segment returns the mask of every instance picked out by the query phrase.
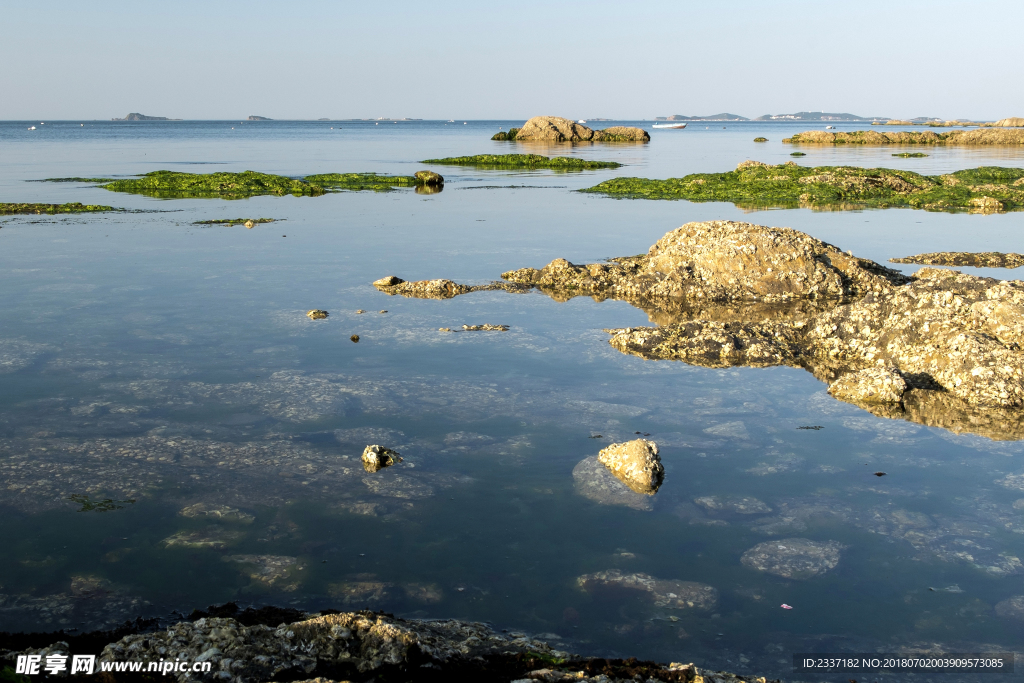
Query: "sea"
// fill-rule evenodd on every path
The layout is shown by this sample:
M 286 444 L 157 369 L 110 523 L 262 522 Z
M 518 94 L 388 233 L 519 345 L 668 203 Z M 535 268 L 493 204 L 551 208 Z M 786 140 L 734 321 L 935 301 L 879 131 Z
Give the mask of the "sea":
M 784 138 L 824 123 L 692 122 L 683 130 L 650 129 L 651 121 L 591 123 L 647 127 L 650 144 L 530 145 L 489 140 L 523 121 L 236 121 L 0 121 L 0 201 L 106 204 L 128 210 L 111 214 L 3 216 L 0 228 L 0 631 L 91 631 L 143 617 L 165 624 L 213 604 L 383 611 L 407 618 L 471 620 L 540 637 L 567 651 L 606 657 L 635 657 L 789 680 L 848 681 L 852 674 L 794 672 L 793 653 L 983 653 L 1020 651 L 1024 625 L 1024 446 L 1011 434 L 883 418 L 828 396 L 825 383 L 799 368 L 708 368 L 625 355 L 610 347 L 605 329 L 657 324 L 624 301 L 487 290 L 440 301 L 389 296 L 370 284 L 382 276 L 488 284 L 503 272 L 563 258 L 578 264 L 643 253 L 664 234 L 688 222 L 725 219 L 794 228 L 876 262 L 913 254 L 948 250 L 1024 252 L 1024 214 L 939 213 L 908 209 L 817 211 L 804 208 L 750 211 L 725 203 L 615 199 L 577 191 L 616 176 L 659 178 L 727 171 L 750 159 L 776 164 L 794 160 Z M 167 199 L 111 192 L 88 182 L 35 182 L 53 177 L 116 178 L 162 170 L 201 173 L 250 170 L 297 177 L 332 171 L 408 175 L 426 168 L 444 175 L 443 192 L 337 192 L 315 197 Z M 935 174 L 988 165 L 1024 167 L 1024 149 L 931 147 L 926 158 L 897 158 L 885 147 L 804 147 L 798 164 L 897 168 Z M 657 443 L 666 474 L 657 495 L 608 494 L 585 464 L 608 445 L 642 437 Z M 540 170 L 489 170 L 421 163 L 432 158 L 513 151 L 619 161 L 621 168 L 569 173 Z M 790 546 L 828 548 L 825 564 L 769 571 L 750 558 Z M 360 454 L 373 443 L 398 451 L 403 461 L 376 473 L 364 470 Z M 273 218 L 254 227 L 196 222 L 231 218 Z M 963 268 L 968 273 L 1013 280 L 1013 270 Z M 1021 680 L 1006 672 L 978 675 L 978 680 Z M 480 324 L 507 325 L 508 331 L 463 331 Z M 837 130 L 863 130 L 867 123 L 836 123 Z M 870 680 L 905 680 L 904 674 L 879 673 Z

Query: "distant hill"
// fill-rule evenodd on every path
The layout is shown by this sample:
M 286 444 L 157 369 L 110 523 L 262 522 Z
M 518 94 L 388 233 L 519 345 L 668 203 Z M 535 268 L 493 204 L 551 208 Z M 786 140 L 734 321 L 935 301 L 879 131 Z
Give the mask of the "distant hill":
M 251 116 L 248 116 L 247 120 L 252 121 L 268 121 L 272 120 L 272 119 L 265 117 L 253 115 L 249 115 Z
M 165 121 L 182 120 L 180 119 L 172 119 L 165 117 L 149 116 L 138 113 L 129 113 L 123 118 L 113 118 L 112 121 Z
M 771 115 L 767 114 L 756 118 L 755 121 L 856 121 L 889 120 L 890 117 L 867 117 L 846 113 L 810 112 L 805 111 L 792 114 L 783 114 Z
M 666 117 L 656 117 L 656 120 L 683 121 L 746 121 L 750 119 L 735 114 L 725 113 L 717 114 L 704 116 L 695 116 L 673 115 Z

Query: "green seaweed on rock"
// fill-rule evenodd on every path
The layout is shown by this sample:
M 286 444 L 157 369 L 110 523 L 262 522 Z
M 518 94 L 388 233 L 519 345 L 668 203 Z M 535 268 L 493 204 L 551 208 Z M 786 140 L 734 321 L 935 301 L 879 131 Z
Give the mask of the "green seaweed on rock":
M 124 210 L 118 208 L 102 205 L 87 205 L 76 203 L 55 204 L 37 203 L 0 203 L 0 215 L 27 214 L 50 214 L 48 215 L 71 213 L 118 212 Z
M 425 184 L 413 176 L 393 176 L 374 173 L 328 173 L 308 176 L 304 177 L 305 181 L 335 190 L 387 192 L 399 187 L 413 187 Z
M 264 195 L 318 196 L 324 194 L 324 188 L 320 185 L 283 176 L 247 171 L 239 173 L 229 172 L 219 172 L 207 174 L 199 174 L 169 171 L 154 171 L 137 178 L 118 180 L 100 186 L 111 191 L 138 194 L 161 198 L 211 198 L 238 199 Z
M 69 182 L 82 183 L 104 183 L 113 182 L 117 180 L 116 178 L 95 178 L 73 177 L 64 177 L 62 178 L 48 178 L 31 182 L 50 182 L 65 183 Z
M 925 153 L 917 152 L 913 153 L 909 152 L 905 152 L 901 153 L 896 153 L 892 154 L 893 157 L 908 158 L 919 158 L 928 157 L 929 155 Z
M 569 171 L 609 168 L 617 168 L 623 165 L 617 162 L 588 160 L 576 157 L 568 157 L 562 156 L 550 157 L 534 154 L 505 154 L 499 155 L 483 154 L 481 155 L 443 158 L 425 160 L 421 163 L 445 165 L 470 166 L 482 168 L 525 168 L 529 169 L 542 168 Z
M 514 141 L 520 129 L 518 128 L 510 128 L 508 132 L 501 131 L 492 136 L 491 140 L 498 141 Z
M 615 178 L 580 191 L 625 198 L 731 202 L 742 208 L 770 208 L 799 207 L 852 209 L 865 208 L 908 207 L 933 211 L 967 211 L 988 213 L 1024 209 L 1024 168 L 981 167 L 938 176 L 927 176 L 909 171 L 838 166 L 804 167 L 791 162 L 775 166 L 747 160 L 733 171 L 723 173 L 697 174 L 663 180 L 636 178 Z

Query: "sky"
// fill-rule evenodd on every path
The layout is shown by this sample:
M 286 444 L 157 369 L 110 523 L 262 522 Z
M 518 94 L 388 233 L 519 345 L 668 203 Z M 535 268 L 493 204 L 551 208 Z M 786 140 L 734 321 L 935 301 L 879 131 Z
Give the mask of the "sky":
M 235 119 L 253 114 L 279 119 L 408 117 L 430 119 L 524 119 L 538 114 L 583 118 L 649 119 L 673 114 L 700 115 L 728 112 L 750 117 L 805 111 L 848 112 L 866 116 L 963 118 L 985 120 L 1024 115 L 1024 96 L 1014 59 L 1024 26 L 1024 3 L 1019 0 L 813 2 L 774 0 L 603 2 L 520 1 L 505 4 L 455 1 L 323 2 L 207 1 L 143 2 L 3 0 L 0 52 L 0 119 L 108 119 L 132 112 L 186 119 Z

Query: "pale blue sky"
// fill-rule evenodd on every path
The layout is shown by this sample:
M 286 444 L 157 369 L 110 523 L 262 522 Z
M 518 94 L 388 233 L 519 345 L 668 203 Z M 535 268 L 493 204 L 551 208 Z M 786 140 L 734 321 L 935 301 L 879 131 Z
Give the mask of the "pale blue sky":
M 1024 115 L 1024 100 L 1016 58 L 1024 29 L 1024 2 L 1017 0 L 843 3 L 733 0 L 729 2 L 510 2 L 505 4 L 435 0 L 375 2 L 149 1 L 31 2 L 4 0 L 2 14 L 0 119 L 112 118 L 133 111 L 169 117 L 231 119 L 256 114 L 277 118 L 359 117 L 472 118 L 524 118 L 542 113 L 573 117 L 650 118 L 661 115 L 731 112 L 747 116 L 803 110 L 845 111 L 865 115 L 995 118 Z

